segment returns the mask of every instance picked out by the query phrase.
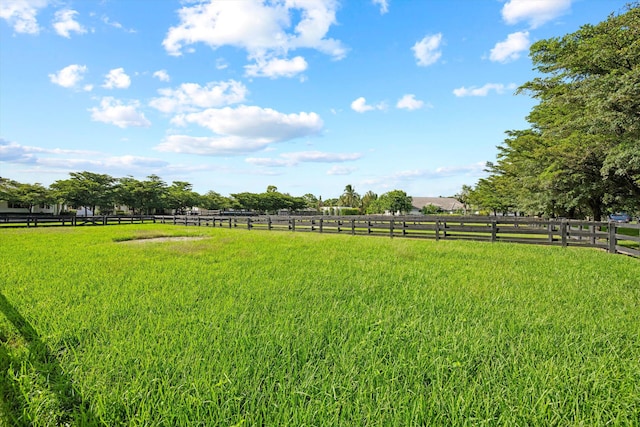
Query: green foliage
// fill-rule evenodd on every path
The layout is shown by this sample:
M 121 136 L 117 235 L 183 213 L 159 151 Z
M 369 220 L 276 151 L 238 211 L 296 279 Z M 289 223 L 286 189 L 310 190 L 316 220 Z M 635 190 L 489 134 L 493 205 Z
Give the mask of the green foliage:
M 588 217 L 599 219 L 608 211 L 625 210 L 640 211 L 640 98 L 637 93 L 640 82 L 640 9 L 635 2 L 623 13 L 615 15 L 596 25 L 585 25 L 577 31 L 562 37 L 540 40 L 532 45 L 530 54 L 535 67 L 543 75 L 523 85 L 519 90 L 530 94 L 539 101 L 528 117 L 531 129 L 508 132 L 508 137 L 500 148 L 496 164 L 489 164 L 490 177 L 478 184 L 474 197 L 479 206 L 496 211 L 507 209 L 551 216 Z
M 355 215 L 359 215 L 360 213 L 360 209 L 358 208 L 342 208 L 340 211 L 340 215 L 344 215 L 348 216 Z
M 0 178 L 0 200 L 6 201 L 26 207 L 30 213 L 32 212 L 34 207 L 41 204 L 50 204 L 55 202 L 55 196 L 50 190 L 38 183 L 33 184 L 23 183 L 3 178 Z
M 426 215 L 430 215 L 437 214 L 442 212 L 441 208 L 432 204 L 428 204 L 430 205 L 425 205 L 421 210 L 422 213 Z
M 0 243 L 3 272 L 0 278 L 0 419 L 2 425 L 460 425 L 636 425 L 640 403 L 638 377 L 640 308 L 637 260 L 585 249 L 402 239 L 373 239 L 308 233 L 292 234 L 160 225 L 4 230 Z M 149 238 L 172 236 L 209 237 L 203 240 L 158 242 Z

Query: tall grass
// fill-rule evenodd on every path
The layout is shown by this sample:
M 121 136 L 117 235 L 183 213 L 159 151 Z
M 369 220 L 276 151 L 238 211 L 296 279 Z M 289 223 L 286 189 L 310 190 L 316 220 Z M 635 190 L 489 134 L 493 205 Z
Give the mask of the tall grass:
M 7 425 L 120 425 L 143 426 L 186 425 L 639 425 L 640 417 L 640 264 L 637 260 L 588 249 L 398 239 L 176 227 L 165 225 L 122 226 L 1 231 L 0 238 L 0 392 L 4 398 L 0 411 Z M 204 240 L 129 243 L 120 241 L 172 235 L 208 237 Z

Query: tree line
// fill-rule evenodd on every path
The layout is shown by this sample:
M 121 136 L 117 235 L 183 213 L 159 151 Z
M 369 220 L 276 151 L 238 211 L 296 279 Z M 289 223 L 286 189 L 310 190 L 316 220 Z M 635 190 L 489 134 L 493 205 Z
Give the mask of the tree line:
M 379 195 L 370 191 L 361 197 L 352 185 L 347 185 L 339 198 L 323 200 L 309 193 L 301 197 L 279 192 L 275 186 L 269 185 L 263 193 L 244 192 L 231 194 L 227 197 L 213 191 L 200 194 L 194 191 L 191 183 L 184 181 L 174 181 L 169 185 L 157 175 L 151 175 L 140 181 L 130 176 L 117 178 L 104 174 L 85 171 L 69 173 L 70 178 L 55 181 L 48 188 L 40 184 L 21 183 L 7 178 L 0 177 L 0 200 L 25 208 L 31 213 L 36 206 L 42 205 L 61 204 L 71 208 L 88 208 L 92 213 L 115 214 L 117 206 L 125 206 L 134 214 L 174 213 L 183 215 L 195 207 L 208 210 L 233 211 L 250 211 L 264 214 L 282 211 L 297 212 L 304 210 L 321 211 L 324 206 L 334 207 L 341 206 L 340 211 L 329 212 L 343 214 L 408 213 L 412 208 L 412 198 L 403 191 L 395 190 Z
M 577 31 L 564 36 L 538 41 L 530 47 L 530 57 L 540 76 L 520 86 L 517 93 L 527 93 L 538 101 L 527 117 L 530 128 L 506 131 L 507 137 L 498 148 L 497 160 L 487 164 L 488 177 L 478 181 L 474 187 L 464 186 L 459 197 L 463 202 L 494 212 L 516 212 L 538 216 L 600 219 L 607 213 L 623 211 L 640 215 L 640 4 L 636 1 L 619 14 L 613 14 L 597 25 L 584 25 Z

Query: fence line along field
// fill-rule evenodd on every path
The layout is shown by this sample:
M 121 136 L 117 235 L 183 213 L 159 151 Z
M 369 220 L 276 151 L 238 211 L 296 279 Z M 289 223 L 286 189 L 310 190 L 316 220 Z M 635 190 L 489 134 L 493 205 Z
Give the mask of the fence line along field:
M 10 216 L 0 217 L 0 228 L 8 228 L 48 226 L 70 226 L 140 224 L 147 222 L 167 224 L 237 228 L 241 227 L 259 230 L 283 230 L 328 233 L 343 233 L 356 235 L 403 237 L 442 240 L 449 239 L 569 246 L 579 246 L 605 249 L 610 252 L 640 257 L 640 224 L 621 224 L 614 222 L 604 222 L 573 220 L 540 219 L 524 217 L 440 216 L 399 216 L 377 215 L 355 216 L 246 216 L 155 215 L 151 216 L 100 216 L 86 217 L 64 216 Z
M 360 238 L 336 233 L 260 233 L 222 227 L 188 227 L 165 224 L 132 224 L 106 227 L 47 227 L 0 230 L 0 425 L 34 426 L 57 425 L 101 426 L 232 425 L 533 425 L 637 425 L 640 417 L 640 262 L 595 249 L 446 240 Z

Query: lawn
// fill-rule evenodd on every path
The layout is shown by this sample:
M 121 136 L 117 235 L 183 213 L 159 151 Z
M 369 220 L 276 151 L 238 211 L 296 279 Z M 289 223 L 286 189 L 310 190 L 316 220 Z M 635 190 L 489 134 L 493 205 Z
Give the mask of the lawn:
M 640 261 L 591 249 L 454 241 L 425 241 L 408 239 L 145 224 L 121 226 L 0 230 L 0 425 L 250 426 L 529 425 L 638 425 L 640 421 Z M 202 237 L 197 240 L 153 240 L 167 236 Z

